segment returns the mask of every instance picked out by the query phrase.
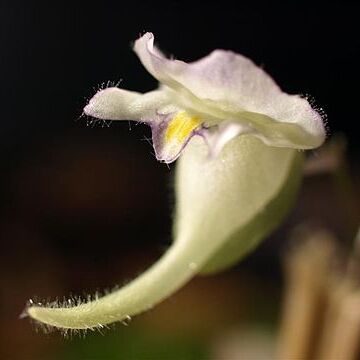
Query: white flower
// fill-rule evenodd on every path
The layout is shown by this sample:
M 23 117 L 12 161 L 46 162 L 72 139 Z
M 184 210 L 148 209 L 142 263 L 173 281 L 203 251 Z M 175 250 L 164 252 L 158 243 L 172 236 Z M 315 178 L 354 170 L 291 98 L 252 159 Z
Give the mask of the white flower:
M 148 309 L 170 295 L 197 273 L 208 273 L 218 271 L 236 262 L 249 251 L 281 221 L 291 204 L 300 180 L 302 155 L 297 149 L 310 149 L 320 146 L 325 138 L 324 124 L 321 117 L 303 97 L 283 93 L 271 77 L 249 59 L 229 51 L 216 50 L 206 57 L 189 64 L 176 60 L 166 59 L 153 45 L 153 34 L 147 33 L 135 42 L 134 50 L 145 67 L 161 84 L 159 89 L 143 94 L 117 88 L 109 88 L 99 91 L 84 109 L 85 114 L 102 119 L 139 121 L 151 126 L 154 147 L 157 159 L 167 163 L 174 161 L 182 154 L 177 165 L 176 178 L 176 191 L 177 199 L 174 230 L 174 242 L 162 258 L 144 273 L 126 286 L 97 300 L 68 308 L 31 306 L 26 310 L 30 316 L 49 325 L 64 328 L 92 328 L 123 319 Z
M 272 78 L 250 60 L 231 51 L 215 50 L 209 55 L 190 64 L 177 60 L 166 59 L 153 45 L 154 38 L 151 33 L 147 33 L 135 42 L 134 50 L 145 67 L 161 84 L 160 89 L 143 94 L 116 88 L 108 88 L 98 92 L 84 109 L 86 114 L 101 119 L 141 121 L 150 125 L 152 129 L 154 146 L 158 160 L 169 163 L 175 160 L 192 137 L 198 135 L 204 137 L 209 143 L 211 153 L 218 153 L 224 144 L 232 138 L 240 134 L 249 133 L 271 146 L 301 149 L 308 149 L 320 146 L 326 137 L 321 116 L 311 108 L 307 100 L 297 95 L 289 95 L 281 91 Z

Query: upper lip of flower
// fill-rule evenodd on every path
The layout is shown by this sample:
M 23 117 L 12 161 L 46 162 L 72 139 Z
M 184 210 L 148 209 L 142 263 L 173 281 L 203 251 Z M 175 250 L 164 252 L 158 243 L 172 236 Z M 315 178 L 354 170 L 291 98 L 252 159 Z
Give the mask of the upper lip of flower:
M 325 130 L 321 115 L 313 109 L 306 99 L 299 96 L 285 94 L 268 74 L 244 56 L 226 50 L 215 50 L 209 55 L 197 61 L 188 64 L 182 61 L 166 59 L 153 44 L 154 38 L 153 33 L 146 33 L 135 42 L 134 50 L 145 67 L 161 84 L 158 90 L 143 94 L 116 88 L 108 88 L 98 92 L 84 109 L 85 114 L 103 119 L 140 121 L 151 125 L 155 152 L 158 160 L 168 163 L 174 161 L 194 135 L 202 135 L 210 147 L 210 154 L 216 155 L 229 140 L 242 133 L 251 133 L 269 146 L 309 149 L 317 147 L 325 140 Z M 178 114 L 187 114 L 181 118 L 185 126 L 177 126 L 170 136 L 166 129 L 179 121 Z M 218 137 L 224 139 L 223 130 L 227 133 L 227 141 L 219 141 Z M 212 126 L 217 127 L 218 131 L 212 130 L 211 137 L 208 130 Z M 230 126 L 218 126 L 223 123 Z

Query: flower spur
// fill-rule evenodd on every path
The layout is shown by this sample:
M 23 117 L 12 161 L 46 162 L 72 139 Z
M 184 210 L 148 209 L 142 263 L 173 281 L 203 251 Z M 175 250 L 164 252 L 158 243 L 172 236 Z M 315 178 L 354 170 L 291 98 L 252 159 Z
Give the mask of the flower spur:
M 84 110 L 85 114 L 99 119 L 116 120 L 132 120 L 148 124 L 152 130 L 152 138 L 156 156 L 159 161 L 170 163 L 177 159 L 175 184 L 176 202 L 173 237 L 173 243 L 163 256 L 144 273 L 122 288 L 93 301 L 70 307 L 57 307 L 32 305 L 26 310 L 30 317 L 51 326 L 68 329 L 90 329 L 121 320 L 149 309 L 173 293 L 197 274 L 214 273 L 232 265 L 254 248 L 263 238 L 281 222 L 291 206 L 301 179 L 302 154 L 298 149 L 311 149 L 320 146 L 325 138 L 325 130 L 321 115 L 311 107 L 307 100 L 297 95 L 289 95 L 281 91 L 272 78 L 250 60 L 230 51 L 216 50 L 206 57 L 189 64 L 178 60 L 167 59 L 153 44 L 154 38 L 151 33 L 146 33 L 135 42 L 134 49 L 143 65 L 160 83 L 159 89 L 143 94 L 113 87 L 99 91 L 89 102 Z

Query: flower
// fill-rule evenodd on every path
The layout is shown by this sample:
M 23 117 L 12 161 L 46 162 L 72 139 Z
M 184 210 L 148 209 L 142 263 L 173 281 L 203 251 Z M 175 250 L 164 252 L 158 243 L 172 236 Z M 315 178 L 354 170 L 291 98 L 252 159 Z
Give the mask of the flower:
M 231 51 L 215 50 L 209 55 L 190 64 L 165 58 L 153 44 L 154 38 L 151 33 L 147 33 L 135 42 L 134 49 L 144 66 L 161 84 L 159 89 L 143 94 L 113 87 L 99 91 L 90 101 L 84 110 L 85 114 L 101 119 L 116 120 L 134 120 L 151 125 L 153 143 L 157 159 L 166 163 L 174 162 L 182 153 L 176 167 L 176 202 L 173 243 L 166 253 L 150 268 L 126 286 L 101 298 L 81 304 L 64 307 L 31 305 L 26 312 L 33 318 L 48 325 L 63 328 L 93 328 L 124 319 L 150 308 L 173 293 L 196 274 L 217 272 L 233 264 L 257 245 L 259 241 L 278 225 L 290 208 L 301 179 L 302 154 L 297 150 L 315 148 L 321 145 L 325 138 L 325 130 L 321 115 L 311 107 L 307 100 L 297 95 L 289 95 L 281 91 L 272 78 L 250 60 Z
M 289 95 L 281 91 L 272 78 L 250 60 L 230 51 L 216 50 L 206 57 L 189 64 L 176 60 L 167 60 L 153 44 L 154 38 L 153 34 L 147 33 L 135 42 L 134 49 L 144 66 L 161 84 L 160 89 L 143 94 L 112 87 L 99 91 L 84 109 L 85 114 L 101 119 L 120 120 L 135 120 L 151 125 L 154 148 L 158 160 L 168 163 L 175 161 L 192 137 L 200 135 L 207 141 L 211 153 L 216 155 L 227 142 L 239 134 L 250 133 L 270 146 L 306 149 L 317 147 L 324 141 L 325 134 L 322 119 L 319 113 L 313 110 L 307 100 L 297 95 Z

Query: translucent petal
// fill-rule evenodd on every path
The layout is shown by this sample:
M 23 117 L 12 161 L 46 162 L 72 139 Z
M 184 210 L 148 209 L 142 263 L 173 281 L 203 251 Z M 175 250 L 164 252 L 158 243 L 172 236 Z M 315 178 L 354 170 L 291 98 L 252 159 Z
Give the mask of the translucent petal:
M 178 60 L 171 60 L 164 57 L 153 45 L 154 39 L 152 33 L 147 33 L 135 42 L 134 49 L 143 64 L 150 73 L 162 83 L 177 92 L 180 101 L 201 107 L 201 111 L 207 110 L 211 114 L 216 114 L 221 119 L 231 121 L 237 120 L 245 124 L 251 124 L 257 131 L 260 139 L 273 146 L 301 148 L 302 149 L 313 148 L 321 145 L 325 138 L 325 130 L 321 115 L 312 108 L 307 100 L 297 95 L 289 95 L 283 92 L 266 72 L 244 56 L 228 51 L 216 50 L 207 56 L 199 60 L 188 64 Z M 270 129 L 277 123 L 276 130 Z M 271 136 L 267 136 L 270 131 Z

